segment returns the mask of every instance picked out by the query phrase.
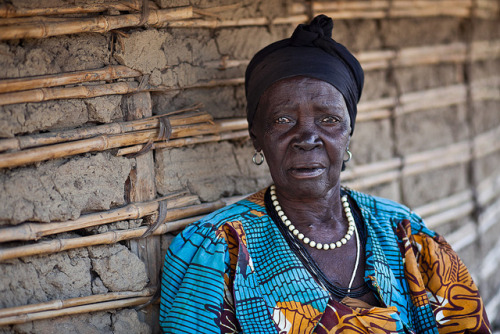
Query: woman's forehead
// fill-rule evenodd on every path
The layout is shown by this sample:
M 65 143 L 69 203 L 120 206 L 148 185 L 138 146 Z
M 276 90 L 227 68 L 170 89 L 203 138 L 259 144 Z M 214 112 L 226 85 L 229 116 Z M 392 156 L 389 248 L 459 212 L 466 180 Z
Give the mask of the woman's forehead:
M 337 104 L 341 102 L 344 102 L 342 94 L 332 85 L 324 81 L 312 78 L 304 77 L 293 77 L 289 78 L 283 79 L 275 83 L 265 91 L 261 99 L 260 103 L 278 105 L 292 105 L 297 103 L 298 101 L 306 99 L 315 103 L 327 105 Z

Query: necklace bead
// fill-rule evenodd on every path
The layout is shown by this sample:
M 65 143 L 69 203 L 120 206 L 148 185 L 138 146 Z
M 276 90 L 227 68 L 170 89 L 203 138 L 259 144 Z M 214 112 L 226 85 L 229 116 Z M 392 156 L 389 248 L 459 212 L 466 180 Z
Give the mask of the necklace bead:
M 314 241 L 307 237 L 297 229 L 288 218 L 285 214 L 281 207 L 277 198 L 275 187 L 273 184 L 270 188 L 270 193 L 272 202 L 277 213 L 284 225 L 288 228 L 291 233 L 305 244 L 313 248 L 320 250 L 328 250 L 338 248 L 347 243 L 351 238 L 355 230 L 355 222 L 351 212 L 347 196 L 343 196 L 341 199 L 345 214 L 347 218 L 348 222 L 348 229 L 345 235 L 339 241 L 328 244 L 319 243 Z

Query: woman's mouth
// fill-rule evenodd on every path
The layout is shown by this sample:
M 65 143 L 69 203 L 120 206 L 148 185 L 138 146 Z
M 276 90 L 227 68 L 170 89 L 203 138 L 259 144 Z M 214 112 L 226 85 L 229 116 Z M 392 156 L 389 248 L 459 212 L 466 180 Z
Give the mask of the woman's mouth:
M 311 178 L 316 177 L 320 175 L 325 171 L 325 167 L 302 167 L 300 168 L 292 168 L 289 170 L 292 175 L 293 176 L 297 178 Z

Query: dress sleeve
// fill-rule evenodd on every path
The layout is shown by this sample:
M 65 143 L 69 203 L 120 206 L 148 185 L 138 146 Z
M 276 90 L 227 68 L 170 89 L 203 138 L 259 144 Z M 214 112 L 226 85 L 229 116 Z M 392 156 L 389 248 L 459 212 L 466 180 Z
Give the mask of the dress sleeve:
M 406 250 L 405 261 L 405 274 L 410 284 L 414 304 L 430 304 L 435 318 L 439 333 L 491 333 L 489 322 L 485 311 L 485 307 L 478 290 L 467 268 L 455 252 L 442 236 L 427 229 L 420 220 L 420 226 L 407 222 L 399 226 L 400 233 L 403 229 L 407 241 L 405 245 Z
M 226 310 L 227 279 L 225 282 L 229 268 L 229 256 L 224 238 L 218 237 L 214 225 L 206 222 L 199 222 L 189 226 L 180 234 L 176 237 L 166 253 L 162 276 L 160 314 L 160 325 L 164 333 L 221 333 L 221 317 L 225 316 Z

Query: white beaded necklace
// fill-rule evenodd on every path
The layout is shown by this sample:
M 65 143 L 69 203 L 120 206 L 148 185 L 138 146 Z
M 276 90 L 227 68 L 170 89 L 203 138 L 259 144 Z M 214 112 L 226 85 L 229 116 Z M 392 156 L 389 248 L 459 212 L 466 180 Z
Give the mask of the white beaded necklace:
M 277 213 L 280 218 L 285 226 L 289 229 L 291 233 L 304 243 L 310 247 L 315 248 L 319 250 L 328 250 L 338 248 L 347 243 L 347 241 L 351 239 L 351 237 L 355 231 L 357 232 L 355 222 L 351 212 L 348 200 L 346 194 L 341 198 L 343 207 L 348 221 L 348 230 L 346 234 L 339 241 L 330 243 L 322 243 L 316 242 L 305 236 L 301 233 L 298 230 L 291 222 L 285 214 L 280 205 L 277 198 L 275 189 L 275 185 L 270 186 L 270 193 L 272 202 Z

